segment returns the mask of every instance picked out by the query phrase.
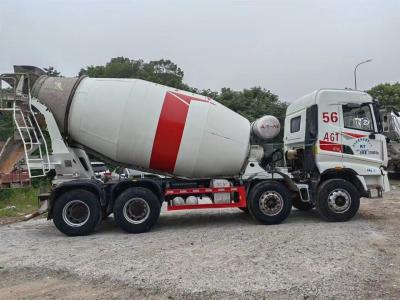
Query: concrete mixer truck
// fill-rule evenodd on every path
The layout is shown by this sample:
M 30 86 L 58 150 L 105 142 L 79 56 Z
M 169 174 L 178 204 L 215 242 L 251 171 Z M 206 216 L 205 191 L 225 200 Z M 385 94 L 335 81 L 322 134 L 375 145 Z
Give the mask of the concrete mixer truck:
M 288 217 L 293 206 L 301 210 L 312 210 L 315 206 L 323 218 L 329 221 L 347 221 L 356 214 L 362 197 L 382 196 L 382 192 L 389 189 L 385 166 L 387 162 L 386 146 L 376 104 L 367 94 L 357 91 L 324 89 L 300 98 L 288 107 L 285 121 L 284 148 L 267 155 L 260 144 L 275 137 L 280 132 L 280 122 L 273 116 L 264 116 L 253 123 L 214 100 L 207 97 L 137 79 L 77 78 L 59 78 L 46 76 L 39 68 L 22 66 L 15 68 L 16 73 L 2 75 L 0 79 L 13 86 L 14 96 L 1 100 L 1 108 L 13 112 L 15 125 L 25 149 L 25 160 L 32 177 L 30 166 L 39 165 L 40 176 L 53 172 L 52 191 L 38 196 L 42 204 L 40 212 L 46 212 L 57 228 L 66 235 L 85 235 L 91 233 L 104 217 L 112 213 L 117 224 L 124 230 L 131 233 L 142 233 L 152 228 L 159 218 L 161 207 L 165 202 L 167 211 L 212 208 L 238 208 L 248 213 L 261 224 L 278 224 Z M 161 174 L 165 176 L 103 182 L 94 177 L 88 154 L 120 166 Z M 51 142 L 51 152 L 43 136 L 41 123 L 45 123 Z M 276 161 L 285 161 L 284 166 L 278 167 Z

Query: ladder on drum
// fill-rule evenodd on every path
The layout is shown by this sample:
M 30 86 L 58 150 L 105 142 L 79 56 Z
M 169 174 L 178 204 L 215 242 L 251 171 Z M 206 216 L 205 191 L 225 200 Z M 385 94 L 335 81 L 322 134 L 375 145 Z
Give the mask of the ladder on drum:
M 30 178 L 41 177 L 45 176 L 50 170 L 50 161 L 48 147 L 46 140 L 37 120 L 31 104 L 32 98 L 31 99 L 30 82 L 29 77 L 23 74 L 4 74 L 0 76 L 0 88 L 1 92 L 0 97 L 0 110 L 12 112 L 13 122 L 23 144 L 25 156 L 25 161 Z M 4 93 L 2 86 L 2 80 L 8 83 L 13 82 L 13 93 Z M 33 175 L 33 170 L 36 170 Z

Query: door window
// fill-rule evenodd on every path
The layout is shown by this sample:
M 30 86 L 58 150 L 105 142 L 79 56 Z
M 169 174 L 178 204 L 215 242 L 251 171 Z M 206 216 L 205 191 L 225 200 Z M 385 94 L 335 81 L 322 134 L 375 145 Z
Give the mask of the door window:
M 293 133 L 300 131 L 301 120 L 301 116 L 297 116 L 299 117 L 295 117 L 291 119 L 290 124 L 290 132 Z
M 373 125 L 373 120 L 371 110 L 368 104 L 359 105 L 350 105 L 342 105 L 343 111 L 344 127 L 346 128 L 372 132 L 374 128 Z

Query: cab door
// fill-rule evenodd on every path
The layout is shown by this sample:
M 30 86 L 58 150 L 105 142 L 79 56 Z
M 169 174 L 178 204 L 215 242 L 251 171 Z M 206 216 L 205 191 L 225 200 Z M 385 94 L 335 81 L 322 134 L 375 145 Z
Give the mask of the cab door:
M 371 103 L 349 103 L 341 105 L 342 113 L 342 125 L 343 163 L 344 167 L 355 169 L 359 175 L 366 174 L 372 175 L 381 171 L 378 169 L 384 164 L 385 158 L 386 141 L 384 136 L 380 133 L 378 133 L 378 121 L 374 113 L 374 109 Z
M 317 159 L 317 163 L 321 173 L 328 169 L 343 167 L 343 161 L 341 127 L 342 127 L 340 115 L 341 113 L 341 109 L 340 105 L 327 103 L 327 101 L 320 101 L 319 108 L 319 122 L 318 135 L 319 149 Z

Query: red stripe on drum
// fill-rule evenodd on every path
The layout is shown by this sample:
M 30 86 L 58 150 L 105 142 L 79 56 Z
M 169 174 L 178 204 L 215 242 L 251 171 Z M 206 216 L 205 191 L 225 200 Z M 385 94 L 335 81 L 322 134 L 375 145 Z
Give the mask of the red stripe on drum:
M 182 138 L 188 112 L 191 101 L 196 101 L 209 103 L 215 105 L 211 100 L 198 98 L 176 92 L 168 91 L 165 96 L 158 123 L 154 140 L 150 161 L 149 168 L 169 173 L 173 173 L 175 166 Z
M 174 95 L 179 99 L 184 101 L 189 104 L 190 104 L 191 101 L 196 101 L 209 103 L 214 105 L 216 105 L 209 100 L 205 99 L 196 98 L 186 95 L 175 92 L 169 92 Z
M 174 171 L 180 145 L 184 129 L 189 108 L 189 104 L 179 100 L 174 94 L 167 92 L 165 96 L 158 123 L 152 150 L 149 167 L 152 169 L 170 173 Z

